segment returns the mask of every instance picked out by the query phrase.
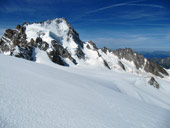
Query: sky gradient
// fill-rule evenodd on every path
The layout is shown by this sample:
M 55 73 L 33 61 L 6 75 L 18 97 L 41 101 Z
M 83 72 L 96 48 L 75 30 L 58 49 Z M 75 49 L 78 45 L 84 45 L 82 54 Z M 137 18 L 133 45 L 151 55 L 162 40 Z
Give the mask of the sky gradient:
M 73 0 L 11 0 L 0 0 L 1 4 L 0 13 L 0 35 L 8 28 L 15 28 L 17 24 L 22 24 L 25 22 L 36 22 L 43 21 L 49 19 L 54 19 L 60 17 L 65 17 L 80 35 L 81 40 L 86 41 L 91 40 L 95 42 L 98 47 L 106 46 L 112 49 L 121 48 L 125 48 L 129 47 L 137 50 L 170 50 L 170 0 Z

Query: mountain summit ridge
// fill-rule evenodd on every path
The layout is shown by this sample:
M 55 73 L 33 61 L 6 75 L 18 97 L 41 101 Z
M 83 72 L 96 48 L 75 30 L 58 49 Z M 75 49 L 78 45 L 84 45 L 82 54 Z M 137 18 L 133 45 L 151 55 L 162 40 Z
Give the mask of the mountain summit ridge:
M 90 41 L 88 42 L 84 42 L 80 40 L 79 35 L 69 23 L 65 18 L 57 18 L 53 20 L 49 20 L 37 23 L 26 23 L 22 25 L 17 25 L 16 29 L 7 29 L 2 37 L 0 41 L 0 53 L 17 57 L 22 58 L 33 61 L 41 60 L 41 54 L 39 59 L 37 55 L 39 50 L 45 52 L 52 62 L 62 65 L 66 66 L 79 65 L 89 66 L 104 67 L 111 70 L 118 70 L 122 71 L 138 73 L 142 72 L 149 73 L 161 77 L 167 76 L 169 75 L 165 69 L 158 65 L 148 60 L 143 56 L 129 48 L 123 49 L 111 50 L 106 47 L 99 49 L 94 42 Z

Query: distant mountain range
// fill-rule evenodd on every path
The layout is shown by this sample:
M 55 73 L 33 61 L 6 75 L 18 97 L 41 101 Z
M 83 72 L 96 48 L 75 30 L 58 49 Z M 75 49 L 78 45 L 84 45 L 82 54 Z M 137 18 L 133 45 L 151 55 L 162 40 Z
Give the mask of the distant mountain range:
M 158 64 L 167 69 L 170 69 L 170 57 L 166 58 L 150 58 L 149 60 L 157 64 Z
M 170 57 L 170 51 L 151 51 L 153 52 L 147 51 L 139 51 L 137 52 L 141 54 L 145 56 L 143 57 L 150 58 L 165 58 Z
M 149 60 L 157 64 L 162 66 L 163 67 L 167 69 L 170 69 L 170 51 L 154 51 L 152 52 L 142 51 L 137 52 L 141 54 L 145 56 L 144 57 L 148 58 Z

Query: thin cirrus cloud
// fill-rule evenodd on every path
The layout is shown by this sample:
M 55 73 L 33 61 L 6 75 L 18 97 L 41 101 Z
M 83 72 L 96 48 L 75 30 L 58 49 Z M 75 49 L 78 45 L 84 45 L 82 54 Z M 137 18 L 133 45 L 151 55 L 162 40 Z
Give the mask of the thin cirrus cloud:
M 136 3 L 145 1 L 147 0 L 135 0 L 137 1 L 133 1 L 121 3 L 115 4 L 109 6 L 101 7 L 103 8 L 98 8 L 98 9 L 86 12 L 86 14 L 94 13 L 97 12 L 112 8 L 122 6 L 141 6 L 148 7 L 161 8 L 165 8 L 163 6 L 152 4 L 134 4 Z
M 120 6 L 124 6 L 128 4 L 140 2 L 145 1 L 147 0 L 135 0 L 137 1 L 133 1 L 121 3 L 115 4 L 109 6 L 101 7 L 103 8 L 98 8 L 98 9 L 86 12 L 86 14 L 93 13 L 105 10 L 111 8 L 117 7 Z
M 137 6 L 148 7 L 161 8 L 165 8 L 163 6 L 152 4 L 127 4 L 127 6 Z

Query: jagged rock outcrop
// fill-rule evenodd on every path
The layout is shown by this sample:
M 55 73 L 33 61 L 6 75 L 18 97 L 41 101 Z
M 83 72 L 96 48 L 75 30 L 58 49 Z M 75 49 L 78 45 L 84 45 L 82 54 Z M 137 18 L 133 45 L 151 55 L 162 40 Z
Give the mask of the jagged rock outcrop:
M 95 65 L 105 67 L 111 70 L 118 70 L 130 72 L 136 72 L 138 73 L 141 69 L 148 73 L 151 73 L 157 76 L 161 77 L 168 76 L 168 74 L 165 69 L 158 65 L 148 60 L 141 55 L 129 48 L 123 49 L 112 50 L 106 47 L 101 49 L 97 47 L 95 43 L 91 41 L 87 42 L 86 43 L 80 40 L 79 35 L 74 29 L 68 22 L 65 18 L 58 18 L 54 20 L 50 20 L 32 24 L 28 23 L 24 23 L 23 25 L 17 25 L 15 29 L 7 29 L 2 37 L 0 41 L 0 53 L 4 53 L 4 54 L 18 57 L 33 61 L 36 61 L 37 53 L 36 54 L 37 49 L 41 50 L 47 53 L 47 57 L 49 57 L 52 62 L 65 66 L 81 64 L 88 65 Z
M 74 38 L 73 39 L 82 49 L 83 47 L 83 42 L 80 40 L 79 35 L 70 24 L 65 18 L 61 18 L 63 19 L 58 19 L 57 23 L 58 22 L 62 22 L 60 21 L 64 20 L 69 28 L 69 30 L 67 34 L 69 38 L 67 38 L 67 40 L 70 40 L 70 38 Z
M 145 71 L 149 72 L 157 76 L 162 77 L 164 76 L 162 75 L 168 76 L 169 75 L 166 70 L 162 67 L 148 60 L 147 60 L 146 64 L 144 70 L 145 68 Z
M 88 43 L 93 47 L 93 50 L 98 50 L 98 49 L 96 45 L 93 41 L 89 41 Z M 88 45 L 87 46 L 90 50 L 90 46 Z
M 151 77 L 149 81 L 147 82 L 152 86 L 153 86 L 158 89 L 160 88 L 160 86 L 158 82 L 156 81 L 154 77 Z
M 50 56 L 53 56 L 52 58 L 53 62 L 57 62 L 55 63 L 59 62 L 55 60 L 56 56 L 58 57 L 56 58 L 60 58 L 59 64 L 62 65 L 68 65 L 64 62 L 61 62 L 62 59 L 60 57 L 64 58 L 68 58 L 75 64 L 77 64 L 75 59 L 71 57 L 71 56 L 65 47 L 64 49 L 63 46 L 59 44 L 56 40 L 52 40 L 51 45 L 52 43 L 53 51 L 53 52 L 50 52 Z M 53 53 L 53 55 L 51 54 Z
M 144 56 L 143 56 L 139 54 L 138 54 L 131 49 L 129 48 L 125 48 L 127 49 L 118 49 L 111 52 L 120 58 L 120 59 L 124 59 L 123 58 L 130 61 L 133 61 L 137 69 L 142 68 L 144 66 L 145 60 Z
M 124 65 L 123 65 L 121 61 L 119 61 L 119 64 L 123 70 L 126 70 Z
M 32 60 L 32 55 L 33 49 L 26 40 L 25 27 L 19 27 L 18 25 L 17 29 L 7 29 L 2 37 L 0 45 L 0 52 L 10 55 L 18 57 L 27 59 L 28 60 Z
M 164 75 L 168 76 L 168 74 L 165 69 L 164 69 L 160 66 L 148 60 L 142 55 L 141 55 L 129 48 L 125 48 L 127 49 L 118 49 L 111 52 L 120 58 L 118 59 L 123 59 L 123 58 L 130 61 L 134 62 L 135 65 L 137 69 L 144 68 L 145 71 L 153 74 L 160 77 L 164 77 L 162 76 Z
M 85 59 L 85 55 L 83 51 L 82 51 L 80 46 L 78 46 L 78 48 L 76 50 L 76 54 L 79 59 Z
M 105 53 L 107 53 L 107 51 L 110 52 L 112 51 L 108 48 L 104 46 L 101 50 Z

